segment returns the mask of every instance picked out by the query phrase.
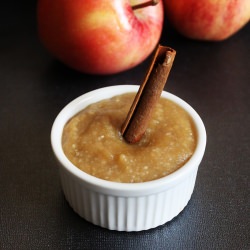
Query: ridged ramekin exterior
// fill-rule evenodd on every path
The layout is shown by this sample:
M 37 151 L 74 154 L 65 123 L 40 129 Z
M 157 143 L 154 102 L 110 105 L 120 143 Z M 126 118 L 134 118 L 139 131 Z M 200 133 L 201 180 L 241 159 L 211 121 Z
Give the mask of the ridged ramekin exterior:
M 62 167 L 60 174 L 63 191 L 67 200 L 76 213 L 88 221 L 94 224 L 111 230 L 126 231 L 139 231 L 157 227 L 171 220 L 181 212 L 187 204 L 192 195 L 196 179 L 197 169 L 196 169 L 180 183 L 164 191 L 143 196 L 119 196 L 97 192 L 87 188 L 72 176 L 70 176 Z
M 61 143 L 61 139 L 63 128 L 67 121 L 74 115 L 91 103 L 116 95 L 129 92 L 137 92 L 138 86 L 131 85 L 120 85 L 97 90 L 86 94 L 72 102 L 63 109 L 54 122 L 51 135 L 52 148 L 59 163 L 59 169 L 62 187 L 66 198 L 70 205 L 81 217 L 94 224 L 111 230 L 126 231 L 139 231 L 157 227 L 171 220 L 181 212 L 187 204 L 191 197 L 195 184 L 198 167 L 205 151 L 206 139 L 206 135 L 205 128 L 199 116 L 190 106 L 180 99 L 166 92 L 162 95 L 174 101 L 185 109 L 193 119 L 197 132 L 197 147 L 193 155 L 187 163 L 178 170 L 168 176 L 149 182 L 132 184 L 126 183 L 118 183 L 102 180 L 87 174 L 75 167 L 67 158 L 63 152 Z

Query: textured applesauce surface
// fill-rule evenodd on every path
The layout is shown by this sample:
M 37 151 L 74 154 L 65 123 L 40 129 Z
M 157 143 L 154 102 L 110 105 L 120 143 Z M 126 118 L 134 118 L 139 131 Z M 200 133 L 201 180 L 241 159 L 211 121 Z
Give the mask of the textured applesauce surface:
M 62 144 L 64 152 L 70 161 L 81 170 L 96 177 L 110 181 L 127 183 L 144 182 L 160 178 L 173 172 L 182 166 L 192 155 L 196 146 L 196 138 L 194 126 L 192 121 L 188 114 L 183 109 L 167 99 L 161 98 L 156 107 L 147 129 L 143 137 L 139 143 L 135 144 L 129 144 L 125 142 L 120 133 L 120 129 L 126 117 L 134 98 L 134 93 L 128 93 L 92 104 L 73 117 L 65 126 L 63 131 Z

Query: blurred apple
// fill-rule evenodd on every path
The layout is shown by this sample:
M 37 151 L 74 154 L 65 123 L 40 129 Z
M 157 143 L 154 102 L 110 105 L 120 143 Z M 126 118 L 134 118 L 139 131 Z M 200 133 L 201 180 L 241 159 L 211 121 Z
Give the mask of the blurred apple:
M 163 5 L 162 1 L 155 5 L 137 9 L 131 7 L 146 2 L 152 2 L 145 0 L 97 0 L 38 0 L 38 10 L 37 14 L 38 20 L 38 30 L 41 41 L 51 54 L 64 63 L 72 68 L 85 73 L 98 74 L 110 74 L 120 72 L 131 68 L 137 65 L 147 58 L 158 43 L 162 31 L 163 21 Z
M 164 0 L 166 16 L 179 33 L 189 38 L 201 40 L 218 41 L 226 39 L 234 34 L 250 20 L 250 0 Z

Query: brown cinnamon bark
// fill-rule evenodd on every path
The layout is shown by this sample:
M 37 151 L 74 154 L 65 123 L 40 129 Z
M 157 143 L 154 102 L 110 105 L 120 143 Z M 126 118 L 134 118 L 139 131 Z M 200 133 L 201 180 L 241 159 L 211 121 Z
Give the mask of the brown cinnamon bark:
M 174 60 L 176 53 L 176 51 L 171 48 L 159 45 L 157 49 L 144 81 L 141 85 L 139 89 L 132 105 L 126 119 L 123 124 L 121 129 L 121 133 L 126 141 L 129 143 L 136 143 L 141 139 L 147 128 L 148 123 L 150 119 L 155 106 L 159 99 L 166 82 Z

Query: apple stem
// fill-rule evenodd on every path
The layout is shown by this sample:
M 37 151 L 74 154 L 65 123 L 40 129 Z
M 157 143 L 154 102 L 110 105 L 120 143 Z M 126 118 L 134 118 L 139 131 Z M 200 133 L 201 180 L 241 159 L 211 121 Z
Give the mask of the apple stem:
M 158 4 L 159 2 L 159 0 L 152 0 L 142 3 L 132 6 L 132 10 L 135 10 L 143 8 L 150 6 L 154 6 Z

